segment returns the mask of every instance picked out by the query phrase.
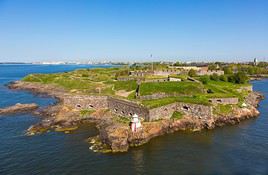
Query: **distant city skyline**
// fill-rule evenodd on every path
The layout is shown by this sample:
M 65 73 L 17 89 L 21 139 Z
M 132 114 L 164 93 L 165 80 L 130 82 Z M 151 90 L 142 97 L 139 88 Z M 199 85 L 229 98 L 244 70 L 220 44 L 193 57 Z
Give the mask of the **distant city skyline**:
M 144 1 L 128 0 L 79 0 L 75 1 L 67 0 L 29 0 L 25 1 L 15 0 L 0 0 L 0 62 L 79 61 L 111 61 L 115 62 L 126 61 L 134 62 L 153 61 L 226 61 L 230 62 L 253 61 L 254 57 L 261 61 L 268 61 L 268 33 L 268 0 L 224 0 L 220 1 L 210 0 L 199 1 L 195 0 L 148 0 Z

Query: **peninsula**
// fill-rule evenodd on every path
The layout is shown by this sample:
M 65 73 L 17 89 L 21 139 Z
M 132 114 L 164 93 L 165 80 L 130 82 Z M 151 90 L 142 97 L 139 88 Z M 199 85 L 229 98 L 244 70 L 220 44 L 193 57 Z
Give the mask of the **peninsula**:
M 252 86 L 249 82 L 249 77 L 262 77 L 267 75 L 267 64 L 261 66 L 254 63 L 245 64 L 230 64 L 222 63 L 204 64 L 158 63 L 147 63 L 128 65 L 118 67 L 89 69 L 81 69 L 70 72 L 47 74 L 31 74 L 25 77 L 20 81 L 13 82 L 9 84 L 9 89 L 28 90 L 40 94 L 45 94 L 56 98 L 59 103 L 34 113 L 43 116 L 42 121 L 32 126 L 27 130 L 27 134 L 32 135 L 45 132 L 49 130 L 62 131 L 68 133 L 77 128 L 81 123 L 94 122 L 99 130 L 99 135 L 89 138 L 90 147 L 93 151 L 106 152 L 118 152 L 127 151 L 130 147 L 142 145 L 157 136 L 176 131 L 183 130 L 198 131 L 204 129 L 210 129 L 228 124 L 234 124 L 238 123 L 242 120 L 259 116 L 257 108 L 259 101 L 264 97 L 260 94 L 253 91 Z M 133 116 L 137 117 L 141 125 L 137 130 L 133 131 L 130 126 Z

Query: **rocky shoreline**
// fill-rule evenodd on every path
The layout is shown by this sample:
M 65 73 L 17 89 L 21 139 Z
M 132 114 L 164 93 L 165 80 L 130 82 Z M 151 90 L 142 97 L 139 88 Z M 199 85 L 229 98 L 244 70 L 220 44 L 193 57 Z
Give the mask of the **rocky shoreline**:
M 177 120 L 173 119 L 168 119 L 151 122 L 144 122 L 141 130 L 135 133 L 132 133 L 127 122 L 120 122 L 110 111 L 103 109 L 96 110 L 92 113 L 81 116 L 80 111 L 64 105 L 63 101 L 67 96 L 70 97 L 70 93 L 65 91 L 65 90 L 54 86 L 27 82 L 17 81 L 9 84 L 9 88 L 17 90 L 26 90 L 34 93 L 47 95 L 58 99 L 58 103 L 56 105 L 50 106 L 43 110 L 35 113 L 35 114 L 43 117 L 42 121 L 39 123 L 30 127 L 27 132 L 28 135 L 32 135 L 45 132 L 52 129 L 56 131 L 62 131 L 68 133 L 77 128 L 81 123 L 94 122 L 99 131 L 99 135 L 88 139 L 92 147 L 90 147 L 93 151 L 106 152 L 122 152 L 126 151 L 131 147 L 141 145 L 148 142 L 151 139 L 158 136 L 177 131 L 188 130 L 195 131 L 199 131 L 203 129 L 211 129 L 229 124 L 236 124 L 246 119 L 258 117 L 259 113 L 257 109 L 258 104 L 263 97 L 260 93 L 254 92 L 250 93 L 248 97 L 245 100 L 247 107 L 241 108 L 234 108 L 231 113 L 224 115 L 215 115 L 209 119 L 204 121 L 197 117 L 189 116 L 185 116 L 181 119 Z
M 28 104 L 24 104 L 19 103 L 15 104 L 15 105 L 4 108 L 0 108 L 0 115 L 7 115 L 16 113 L 20 113 L 31 112 L 37 109 L 38 107 L 38 105 L 34 103 Z

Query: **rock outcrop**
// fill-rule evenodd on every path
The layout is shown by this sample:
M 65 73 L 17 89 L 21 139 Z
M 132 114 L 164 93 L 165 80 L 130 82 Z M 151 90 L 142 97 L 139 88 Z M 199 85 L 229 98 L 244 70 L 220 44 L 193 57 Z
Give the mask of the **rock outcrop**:
M 260 93 L 252 92 L 246 100 L 247 106 L 243 108 L 237 107 L 234 108 L 231 113 L 224 115 L 214 115 L 210 117 L 206 117 L 206 121 L 197 116 L 186 115 L 181 119 L 177 120 L 169 119 L 152 122 L 147 122 L 143 123 L 143 128 L 139 131 L 135 133 L 131 132 L 129 127 L 126 123 L 125 125 L 116 123 L 109 120 L 103 120 L 99 126 L 100 135 L 99 136 L 100 142 L 106 145 L 104 149 L 110 148 L 110 152 L 118 152 L 127 151 L 130 147 L 134 146 L 138 146 L 146 143 L 153 138 L 158 136 L 177 131 L 189 130 L 192 131 L 199 131 L 203 129 L 212 129 L 216 127 L 220 127 L 226 125 L 232 125 L 237 124 L 246 119 L 258 117 L 259 112 L 256 108 L 259 102 L 263 97 Z M 103 146 L 95 148 L 103 148 Z M 95 150 L 98 151 L 103 151 L 101 150 Z
M 15 104 L 15 105 L 0 109 L 0 115 L 4 115 L 17 113 L 21 113 L 30 112 L 36 110 L 38 107 L 38 105 L 34 103 L 28 104 L 22 104 L 19 103 Z
M 236 124 L 245 119 L 257 117 L 260 113 L 256 108 L 263 96 L 256 92 L 251 92 L 245 100 L 245 103 L 242 108 L 235 104 L 231 112 L 227 114 L 213 114 L 213 107 L 200 108 L 200 105 L 196 105 L 188 106 L 182 103 L 179 105 L 174 106 L 170 105 L 170 110 L 174 108 L 175 110 L 184 109 L 185 108 L 184 116 L 180 119 L 171 119 L 169 118 L 157 121 L 149 122 L 144 122 L 142 129 L 135 133 L 131 132 L 128 122 L 122 122 L 115 120 L 114 113 L 111 111 L 103 109 L 98 109 L 93 113 L 88 116 L 81 117 L 79 110 L 77 108 L 68 106 L 68 101 L 72 101 L 72 95 L 78 95 L 76 94 L 71 94 L 61 89 L 52 86 L 20 81 L 10 85 L 10 88 L 28 90 L 38 93 L 50 95 L 58 99 L 58 103 L 43 110 L 35 113 L 39 115 L 46 116 L 39 124 L 34 125 L 29 128 L 27 133 L 30 135 L 37 133 L 41 133 L 51 129 L 68 132 L 76 128 L 78 124 L 89 121 L 94 122 L 99 130 L 99 135 L 88 140 L 92 144 L 91 148 L 96 151 L 109 152 L 122 152 L 126 151 L 133 146 L 138 146 L 148 142 L 152 138 L 169 133 L 181 130 L 199 131 L 203 129 L 211 129 L 228 124 Z M 78 108 L 82 108 L 84 104 L 81 102 Z M 158 110 L 154 110 L 154 114 L 160 114 Z M 64 102 L 65 97 L 69 100 Z M 165 113 L 161 113 L 162 116 L 167 114 Z M 169 111 L 169 109 L 165 109 L 165 111 Z M 79 95 L 79 100 L 82 99 Z

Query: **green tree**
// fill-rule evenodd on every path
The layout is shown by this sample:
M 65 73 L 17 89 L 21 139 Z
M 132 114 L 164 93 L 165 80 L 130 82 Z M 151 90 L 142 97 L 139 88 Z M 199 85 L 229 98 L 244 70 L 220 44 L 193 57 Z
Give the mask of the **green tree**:
M 235 82 L 239 84 L 243 84 L 247 82 L 248 80 L 248 79 L 247 75 L 243 72 L 239 72 L 235 74 Z
M 192 69 L 190 69 L 190 71 L 188 73 L 189 76 L 192 77 L 198 76 L 197 75 L 196 70 Z
M 227 82 L 228 81 L 228 77 L 225 75 L 220 75 L 219 79 L 222 81 Z
M 207 84 L 208 83 L 210 79 L 209 76 L 205 75 L 204 77 L 203 75 L 200 79 L 200 80 L 203 84 Z
M 228 78 L 228 82 L 235 83 L 235 76 L 233 75 L 229 75 Z
M 217 70 L 218 69 L 218 65 L 216 64 L 210 64 L 208 67 L 209 70 Z
M 227 66 L 223 68 L 224 74 L 232 74 L 233 72 L 232 68 L 229 66 Z
M 219 76 L 215 73 L 211 75 L 210 74 L 210 79 L 214 81 L 219 81 Z

